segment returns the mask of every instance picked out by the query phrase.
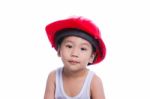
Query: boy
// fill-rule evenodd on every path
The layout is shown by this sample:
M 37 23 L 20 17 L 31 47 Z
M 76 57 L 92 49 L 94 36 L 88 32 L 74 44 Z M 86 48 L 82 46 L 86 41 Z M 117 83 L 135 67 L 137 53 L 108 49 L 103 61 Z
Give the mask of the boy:
M 47 25 L 46 27 L 46 31 L 49 39 L 52 45 L 56 50 L 58 52 L 58 56 L 61 57 L 62 61 L 64 65 L 63 67 L 51 72 L 49 75 L 47 82 L 44 99 L 105 99 L 102 83 L 101 79 L 95 74 L 91 71 L 86 68 L 87 64 L 89 66 L 100 62 L 104 59 L 106 51 L 105 45 L 102 39 L 101 38 L 99 29 L 90 21 L 89 20 L 82 17 L 74 17 L 66 19 L 57 21 Z

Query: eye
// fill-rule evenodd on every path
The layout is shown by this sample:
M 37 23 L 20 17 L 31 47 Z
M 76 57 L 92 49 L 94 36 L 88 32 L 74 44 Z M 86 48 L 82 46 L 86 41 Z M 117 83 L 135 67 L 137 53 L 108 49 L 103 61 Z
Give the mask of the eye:
M 72 48 L 72 45 L 66 45 L 67 48 Z
M 88 49 L 86 48 L 81 48 L 81 51 L 86 51 Z

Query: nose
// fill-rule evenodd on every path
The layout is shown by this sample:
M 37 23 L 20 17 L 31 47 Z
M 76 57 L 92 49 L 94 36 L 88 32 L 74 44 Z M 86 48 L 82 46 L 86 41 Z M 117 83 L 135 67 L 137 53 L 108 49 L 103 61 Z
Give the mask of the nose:
M 72 57 L 79 57 L 79 52 L 77 48 L 73 48 L 75 49 L 72 49 L 71 54 Z

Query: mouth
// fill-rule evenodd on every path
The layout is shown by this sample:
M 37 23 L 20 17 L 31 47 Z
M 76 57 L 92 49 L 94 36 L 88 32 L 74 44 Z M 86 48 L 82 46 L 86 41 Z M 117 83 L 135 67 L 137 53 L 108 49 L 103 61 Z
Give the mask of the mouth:
M 72 60 L 68 61 L 70 64 L 75 65 L 75 64 L 79 64 L 79 62 L 77 61 Z

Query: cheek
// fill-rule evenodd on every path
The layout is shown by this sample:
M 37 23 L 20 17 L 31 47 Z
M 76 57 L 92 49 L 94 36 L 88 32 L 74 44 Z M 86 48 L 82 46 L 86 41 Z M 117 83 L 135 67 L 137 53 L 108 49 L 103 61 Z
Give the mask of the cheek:
M 60 52 L 60 57 L 65 58 L 63 57 L 68 57 L 69 53 L 67 50 L 63 49 L 61 49 Z
M 83 54 L 82 52 L 82 57 L 80 57 L 81 59 L 82 60 L 86 62 L 90 60 L 91 59 L 91 55 L 87 53 Z
M 86 60 L 89 62 L 90 62 L 94 59 L 93 58 L 92 52 L 89 52 L 86 56 Z

